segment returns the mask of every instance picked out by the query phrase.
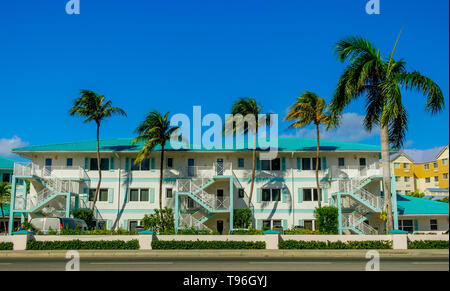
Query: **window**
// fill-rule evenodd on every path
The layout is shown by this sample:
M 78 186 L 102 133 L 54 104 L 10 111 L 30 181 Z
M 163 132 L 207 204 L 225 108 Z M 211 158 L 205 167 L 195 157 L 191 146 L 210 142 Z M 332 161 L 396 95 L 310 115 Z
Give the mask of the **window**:
M 275 201 L 281 201 L 281 189 L 262 189 L 262 201 L 266 202 Z
M 101 229 L 106 228 L 106 225 L 107 221 L 105 220 L 97 220 L 96 223 L 96 228 Z
M 169 168 L 173 168 L 173 158 L 168 158 L 167 161 L 167 167 Z
M 133 220 L 131 221 L 129 221 L 129 230 L 132 231 L 136 230 L 139 225 L 139 221 Z
M 145 201 L 149 201 L 149 190 L 147 189 L 130 189 L 129 196 L 129 201 L 132 202 Z
M 406 182 L 410 182 L 411 178 L 409 177 L 404 177 L 404 181 Z
M 396 194 L 402 194 L 402 191 L 400 190 L 396 190 Z
M 101 170 L 109 170 L 109 158 L 101 158 L 100 166 Z M 90 161 L 90 165 L 89 169 L 97 171 L 98 169 L 98 167 L 97 158 L 91 158 Z
M 245 189 L 242 188 L 238 189 L 238 198 L 244 198 L 244 190 Z
M 400 163 L 394 163 L 394 167 L 398 169 L 400 168 Z
M 339 157 L 338 160 L 338 166 L 341 167 L 345 166 L 345 159 L 343 157 Z
M 273 159 L 271 162 L 272 169 L 273 171 L 277 171 L 281 170 L 281 167 L 280 158 L 275 158 L 277 159 Z
M 264 170 L 270 170 L 270 160 L 261 160 L 261 169 Z
M 409 169 L 410 166 L 409 163 L 404 163 L 403 166 L 405 169 Z
M 238 168 L 244 168 L 244 159 L 242 158 L 238 158 Z
M 411 220 L 399 220 L 399 229 L 405 231 L 407 231 L 411 233 L 413 232 L 413 221 Z
M 262 227 L 265 228 L 271 228 L 271 220 L 263 220 Z
M 442 159 L 442 165 L 447 165 L 448 163 L 448 159 Z
M 194 202 L 194 200 L 192 198 L 188 197 L 187 198 L 187 204 L 188 204 L 187 208 L 190 209 L 194 208 L 195 207 Z
M 304 220 L 304 229 L 314 230 L 313 229 L 313 220 Z
M 437 176 L 435 176 L 434 179 L 435 182 L 439 182 L 439 177 Z
M 261 160 L 261 169 L 264 170 L 268 170 L 279 171 L 281 168 L 280 158 L 275 158 L 277 159 L 269 160 Z
M 303 201 L 318 201 L 318 197 L 317 190 L 316 188 L 312 189 L 303 189 Z
M 312 158 L 312 166 L 311 168 L 315 170 L 316 168 L 316 163 L 317 159 L 316 158 Z M 321 158 L 319 158 L 319 170 L 321 170 Z
M 282 221 L 280 220 L 272 220 L 272 228 L 275 229 L 282 229 Z
M 96 200 L 104 202 L 107 201 L 108 201 L 108 189 L 100 189 L 99 192 L 98 199 Z M 94 201 L 94 197 L 95 195 L 96 189 L 89 189 L 89 201 Z
M 400 182 L 401 181 L 401 177 L 397 176 L 395 178 L 396 182 Z
M 424 167 L 425 170 L 429 170 L 430 166 L 429 164 L 425 164 Z
M 448 179 L 448 173 L 444 173 L 443 175 L 443 179 Z
M 438 230 L 437 220 L 435 219 L 431 219 L 430 222 L 430 230 Z
M 131 170 L 134 171 L 143 171 L 148 170 L 150 169 L 150 165 L 149 160 L 148 158 L 143 160 L 141 164 L 135 165 L 135 158 L 132 158 L 131 161 Z
M 305 170 L 311 170 L 311 159 L 309 158 L 302 158 L 302 169 Z
M 432 180 L 428 177 L 426 178 L 425 179 L 425 183 L 430 183 L 431 181 Z
M 173 198 L 173 192 L 172 188 L 167 188 L 166 191 L 166 198 Z
M 438 163 L 436 162 L 434 162 L 433 165 L 434 168 L 438 168 Z
M 366 166 L 366 158 L 360 158 L 359 161 L 359 165 L 362 166 Z
M 8 173 L 4 173 L 2 176 L 2 182 L 8 182 L 9 184 L 10 180 L 10 174 Z
M 66 161 L 66 166 L 68 167 L 72 167 L 73 165 L 73 158 L 67 158 Z

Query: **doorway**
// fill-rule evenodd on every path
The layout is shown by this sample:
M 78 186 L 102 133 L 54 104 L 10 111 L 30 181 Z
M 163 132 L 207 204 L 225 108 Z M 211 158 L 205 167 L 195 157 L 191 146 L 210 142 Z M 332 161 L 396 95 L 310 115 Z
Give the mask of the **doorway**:
M 216 222 L 217 230 L 222 236 L 224 224 L 223 220 L 217 220 Z

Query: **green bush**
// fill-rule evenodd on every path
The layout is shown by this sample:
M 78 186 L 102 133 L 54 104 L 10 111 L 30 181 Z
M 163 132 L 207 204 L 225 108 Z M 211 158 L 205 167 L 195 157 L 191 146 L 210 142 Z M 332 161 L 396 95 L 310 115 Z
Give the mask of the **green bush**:
M 190 228 L 183 228 L 178 230 L 177 233 L 179 235 L 207 235 L 218 234 L 218 233 L 207 230 L 202 230 L 192 227 Z
M 235 235 L 263 235 L 263 232 L 264 231 L 253 228 L 248 228 L 250 229 L 235 229 L 231 231 L 230 230 L 230 234 Z
M 196 240 L 198 241 L 152 241 L 152 249 L 161 250 L 189 249 L 265 249 L 265 242 L 256 242 L 234 241 L 202 241 Z
M 13 243 L 9 242 L 0 242 L 0 250 L 13 250 Z
M 27 242 L 26 250 L 31 250 L 90 250 L 98 249 L 109 250 L 134 250 L 139 249 L 139 244 L 138 240 L 132 240 L 127 242 L 119 240 L 109 241 L 90 241 L 72 240 L 70 241 L 31 241 Z
M 244 209 L 234 209 L 233 214 L 233 218 L 234 226 L 237 228 L 243 228 L 245 229 L 250 227 L 252 223 L 252 214 L 250 209 L 246 208 Z
M 330 206 L 325 206 L 327 207 L 316 208 L 314 214 L 315 212 L 317 230 L 318 230 L 320 234 L 338 234 L 338 210 L 336 207 Z
M 88 229 L 94 229 L 96 224 L 93 210 L 87 209 L 78 209 L 74 211 L 73 210 L 72 214 L 74 218 L 81 219 L 85 221 L 88 227 Z
M 142 220 L 142 223 L 145 229 L 153 231 L 156 234 L 163 234 L 175 233 L 175 226 L 173 210 L 170 208 L 165 207 L 163 210 L 158 209 L 154 209 L 154 214 L 147 215 L 147 213 Z
M 409 241 L 408 244 L 408 249 L 448 249 L 449 247 L 449 241 L 441 240 L 422 240 L 418 241 Z
M 279 241 L 279 249 L 388 249 L 392 248 L 392 241 L 352 241 L 346 242 L 338 241 L 334 242 L 326 241 L 328 242 L 316 241 L 303 241 L 288 240 L 284 241 Z

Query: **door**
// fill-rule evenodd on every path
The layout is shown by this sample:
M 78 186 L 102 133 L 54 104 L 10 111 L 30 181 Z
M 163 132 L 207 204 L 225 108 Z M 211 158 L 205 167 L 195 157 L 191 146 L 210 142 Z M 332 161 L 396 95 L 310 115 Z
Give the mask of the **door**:
M 188 158 L 188 176 L 191 177 L 195 176 L 195 160 L 190 158 L 189 160 Z
M 223 220 L 217 220 L 216 224 L 217 228 L 217 231 L 221 234 L 223 233 L 223 229 L 224 225 L 223 224 Z
M 216 171 L 217 175 L 219 176 L 223 175 L 223 159 L 219 158 L 218 160 L 217 158 L 217 164 L 216 168 L 217 166 Z
M 52 159 L 50 158 L 46 158 L 45 161 L 45 167 L 47 171 L 51 172 L 52 163 Z
M 217 192 L 217 199 L 216 208 L 219 209 L 225 209 L 224 200 L 224 193 L 223 189 L 218 189 Z

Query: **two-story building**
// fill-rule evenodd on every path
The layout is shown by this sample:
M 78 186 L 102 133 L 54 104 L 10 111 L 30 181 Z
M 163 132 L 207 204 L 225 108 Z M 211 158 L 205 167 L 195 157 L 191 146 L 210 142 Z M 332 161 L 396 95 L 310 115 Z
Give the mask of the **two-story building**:
M 286 229 L 294 227 L 316 229 L 314 211 L 318 206 L 319 196 L 316 189 L 315 168 L 316 139 L 279 138 L 276 159 L 268 160 L 257 158 L 254 191 L 252 201 L 248 201 L 251 181 L 252 149 L 219 149 L 195 148 L 176 150 L 167 143 L 163 168 L 163 191 L 159 194 L 160 166 L 160 151 L 158 147 L 139 165 L 134 165 L 134 160 L 143 144 L 132 144 L 131 139 L 106 139 L 100 141 L 102 179 L 98 201 L 94 207 L 98 227 L 133 229 L 140 225 L 145 214 L 151 214 L 159 205 L 160 195 L 163 205 L 174 209 L 176 229 L 187 227 L 214 230 L 225 233 L 234 228 L 234 209 L 251 208 L 253 216 L 253 227 Z M 78 208 L 90 208 L 99 178 L 96 155 L 96 141 L 70 143 L 17 148 L 12 151 L 33 161 L 30 166 L 15 165 L 13 180 L 12 214 L 21 213 L 23 219 L 42 216 L 70 216 L 71 211 Z M 380 146 L 322 140 L 321 147 L 319 175 L 323 206 L 332 205 L 338 208 L 340 233 L 370 234 L 384 232 L 384 223 L 378 214 L 384 209 L 383 193 L 380 186 L 382 177 L 379 165 Z M 30 180 L 30 194 L 17 189 L 15 185 L 21 180 Z M 396 195 L 393 195 L 394 219 L 396 229 L 398 225 Z M 395 193 L 395 180 L 393 180 L 393 193 Z

